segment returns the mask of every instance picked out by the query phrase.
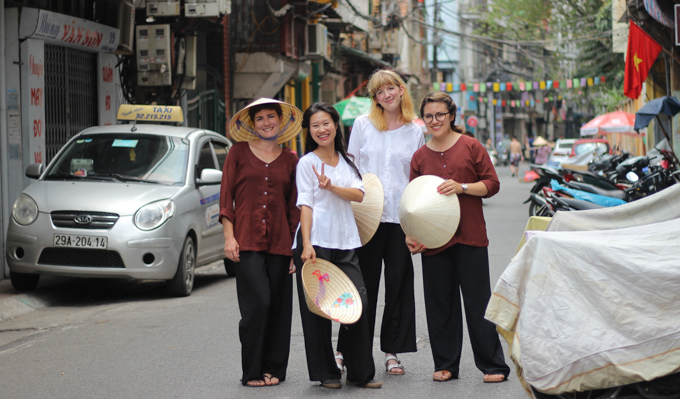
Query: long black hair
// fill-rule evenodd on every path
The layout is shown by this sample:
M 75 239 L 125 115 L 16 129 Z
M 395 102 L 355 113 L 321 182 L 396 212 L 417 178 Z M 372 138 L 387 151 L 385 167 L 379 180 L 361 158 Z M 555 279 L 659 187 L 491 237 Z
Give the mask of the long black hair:
M 309 130 L 310 120 L 313 115 L 319 112 L 325 112 L 330 115 L 336 127 L 336 133 L 334 141 L 335 150 L 340 154 L 357 175 L 361 179 L 361 175 L 357 167 L 353 161 L 354 156 L 347 154 L 345 143 L 344 136 L 340 127 L 340 116 L 337 110 L 330 105 L 324 102 L 318 102 L 313 104 L 304 112 L 302 122 L 302 128 L 306 130 L 306 138 L 305 153 L 309 153 L 312 152 L 318 148 L 318 144 L 313 139 Z

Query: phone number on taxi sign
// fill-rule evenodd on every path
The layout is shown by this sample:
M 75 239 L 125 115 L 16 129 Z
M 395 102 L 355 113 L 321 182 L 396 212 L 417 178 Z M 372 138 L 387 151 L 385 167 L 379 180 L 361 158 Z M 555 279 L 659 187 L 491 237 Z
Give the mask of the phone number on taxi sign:
M 136 119 L 138 120 L 145 119 L 166 120 L 170 120 L 172 119 L 172 115 L 168 114 L 148 114 L 137 113 L 136 115 Z

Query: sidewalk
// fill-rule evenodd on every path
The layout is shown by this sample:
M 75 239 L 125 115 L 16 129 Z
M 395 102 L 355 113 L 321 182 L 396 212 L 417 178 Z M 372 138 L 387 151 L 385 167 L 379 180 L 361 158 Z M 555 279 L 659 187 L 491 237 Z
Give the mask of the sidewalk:
M 56 302 L 57 296 L 54 291 L 45 288 L 62 284 L 67 278 L 46 275 L 42 275 L 38 286 L 35 290 L 27 291 L 17 291 L 12 285 L 9 277 L 0 281 L 0 322 L 15 318 L 29 313 L 35 310 L 41 309 L 50 305 Z

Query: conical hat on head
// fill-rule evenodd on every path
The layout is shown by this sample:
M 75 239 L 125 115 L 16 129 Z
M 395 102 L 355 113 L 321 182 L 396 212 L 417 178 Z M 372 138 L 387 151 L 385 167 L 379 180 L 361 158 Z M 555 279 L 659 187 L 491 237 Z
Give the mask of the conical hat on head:
M 281 144 L 291 140 L 301 132 L 301 124 L 303 116 L 302 111 L 290 104 L 273 99 L 267 98 L 262 98 L 253 102 L 245 107 L 232 118 L 229 125 L 229 132 L 230 136 L 233 140 L 238 142 L 245 141 L 254 141 L 259 138 L 254 132 L 254 124 L 250 117 L 248 110 L 252 107 L 264 104 L 279 104 L 282 111 L 279 136 L 277 140 L 278 144 Z
M 382 183 L 376 175 L 371 173 L 365 173 L 362 177 L 365 192 L 364 197 L 362 202 L 352 202 L 352 208 L 355 218 L 356 223 L 358 228 L 362 246 L 369 242 L 378 229 L 383 211 L 384 201 L 384 195 Z
M 541 136 L 539 136 L 532 142 L 532 146 L 545 146 L 549 144 L 548 141 Z
M 437 176 L 425 175 L 412 180 L 407 186 L 401 196 L 398 211 L 401 226 L 406 235 L 420 244 L 424 244 L 429 249 L 439 248 L 449 242 L 457 230 L 460 219 L 460 209 L 457 194 L 445 195 L 437 193 L 437 187 L 446 180 Z
M 323 259 L 317 258 L 315 263 L 309 260 L 303 265 L 301 275 L 306 303 L 310 311 L 322 317 L 345 324 L 353 324 L 360 319 L 362 312 L 362 301 L 357 289 L 348 276 L 334 264 Z

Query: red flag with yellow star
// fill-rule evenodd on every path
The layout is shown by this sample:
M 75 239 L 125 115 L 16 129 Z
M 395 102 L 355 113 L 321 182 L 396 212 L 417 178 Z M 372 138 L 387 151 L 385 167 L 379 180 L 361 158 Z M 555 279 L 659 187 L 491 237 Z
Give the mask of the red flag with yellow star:
M 646 79 L 650 69 L 662 49 L 660 45 L 645 32 L 637 26 L 634 22 L 630 21 L 628 44 L 626 59 L 624 85 L 624 94 L 631 99 L 637 99 L 640 95 L 643 83 Z

